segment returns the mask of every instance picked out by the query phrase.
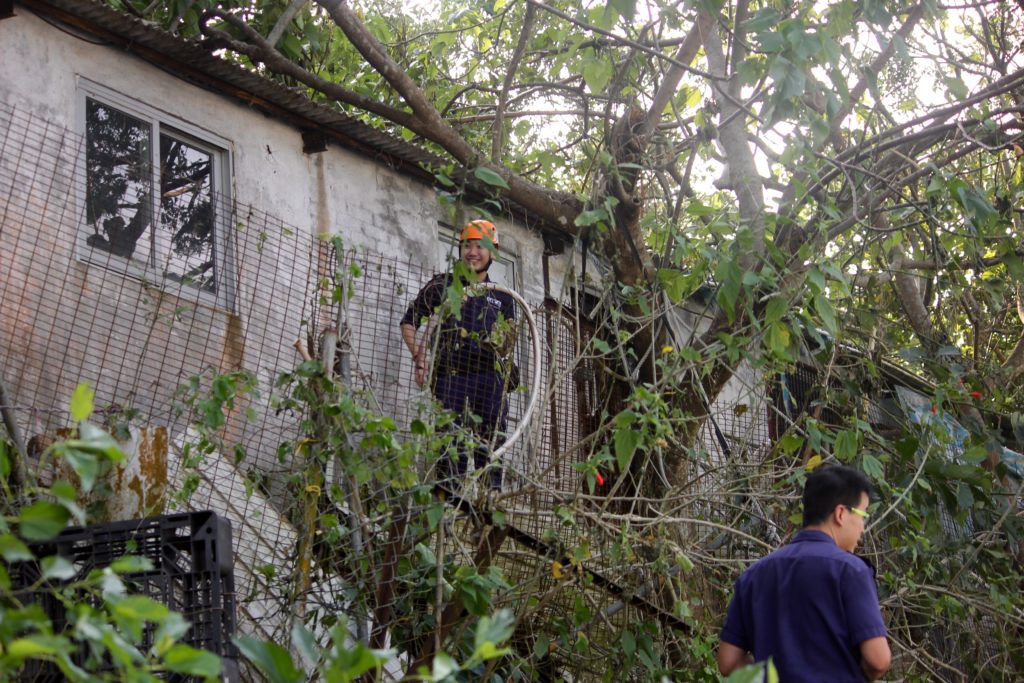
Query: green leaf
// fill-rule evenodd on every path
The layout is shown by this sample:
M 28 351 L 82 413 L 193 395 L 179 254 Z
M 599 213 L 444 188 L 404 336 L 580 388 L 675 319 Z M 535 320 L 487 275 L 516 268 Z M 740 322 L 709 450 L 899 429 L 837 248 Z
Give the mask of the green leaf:
M 8 563 L 33 559 L 33 554 L 25 544 L 14 536 L 10 534 L 0 535 L 0 556 Z
M 305 680 L 305 674 L 295 666 L 288 651 L 277 643 L 266 641 L 262 641 L 246 636 L 241 636 L 233 639 L 241 654 L 260 670 L 268 679 L 272 683 L 299 683 Z
M 767 342 L 769 348 L 774 355 L 784 358 L 787 357 L 790 343 L 790 331 L 788 326 L 780 322 L 772 324 L 768 329 Z
M 727 683 L 767 683 L 764 670 L 764 665 L 760 663 L 749 665 L 735 671 L 724 679 Z
M 804 445 L 804 439 L 801 437 L 794 434 L 786 434 L 780 441 L 779 445 L 780 449 L 784 454 L 791 455 Z
M 74 565 L 67 559 L 58 555 L 43 558 L 40 562 L 40 566 L 42 570 L 42 577 L 46 579 L 69 580 L 75 577 L 77 571 Z
M 834 456 L 838 459 L 844 462 L 851 462 L 856 455 L 858 439 L 857 433 L 852 430 L 843 430 L 838 433 L 835 440 L 833 451 Z
M 742 26 L 746 32 L 750 34 L 759 33 L 767 30 L 775 26 L 782 18 L 781 14 L 776 10 L 772 8 L 758 10 L 750 18 L 743 22 Z
M 815 309 L 819 317 L 827 332 L 835 338 L 838 334 L 839 330 L 837 322 L 835 310 L 829 300 L 822 294 L 817 294 L 813 300 Z
M 782 296 L 773 296 L 768 302 L 765 308 L 764 318 L 766 323 L 774 323 L 780 321 L 788 310 L 788 302 Z
M 976 226 L 983 226 L 998 216 L 998 213 L 986 197 L 977 191 L 974 187 L 967 185 L 961 185 L 956 187 L 956 193 L 959 200 L 965 211 Z
M 445 506 L 440 503 L 436 503 L 427 510 L 428 525 L 431 531 L 435 531 L 444 514 Z M 448 457 L 448 454 L 444 454 L 440 457 L 444 458 Z
M 435 655 L 431 669 L 431 680 L 436 681 L 443 681 L 457 673 L 459 669 L 458 663 L 450 656 L 443 652 Z
M 143 595 L 128 595 L 111 600 L 111 613 L 130 619 L 158 623 L 167 617 L 170 611 L 167 606 L 150 597 Z
M 574 220 L 574 224 L 579 227 L 584 227 L 608 221 L 609 215 L 603 207 L 598 208 L 581 212 Z
M 98 457 L 93 453 L 67 447 L 67 443 L 58 446 L 55 450 L 71 467 L 78 477 L 83 494 L 91 491 L 99 474 L 100 467 Z
M 614 73 L 614 67 L 610 60 L 597 56 L 588 58 L 584 65 L 582 71 L 582 75 L 590 91 L 595 94 L 601 93 L 610 81 Z
M 545 633 L 540 633 L 536 638 L 534 643 L 533 654 L 535 659 L 540 660 L 547 656 L 549 653 L 551 642 L 549 637 Z
M 631 630 L 627 629 L 623 631 L 621 638 L 621 643 L 623 651 L 627 658 L 631 658 L 635 654 L 637 645 L 635 638 Z
M 82 382 L 77 385 L 70 398 L 69 410 L 74 421 L 79 422 L 86 420 L 92 413 L 94 409 L 94 400 L 95 392 L 91 387 L 88 382 Z
M 481 181 L 491 186 L 498 187 L 504 189 L 509 189 L 509 187 L 504 179 L 495 171 L 487 167 L 480 166 L 474 169 L 474 176 Z
M 876 481 L 882 481 L 884 478 L 884 468 L 880 460 L 872 454 L 864 454 L 862 460 L 862 468 L 867 475 Z
M 497 648 L 512 636 L 516 620 L 512 611 L 508 609 L 502 609 L 489 616 L 481 617 L 474 635 L 475 652 L 472 658 L 482 660 L 490 660 L 505 653 Z
M 974 506 L 975 498 L 971 491 L 970 486 L 964 482 L 960 482 L 957 488 L 957 492 L 956 496 L 959 507 L 963 510 L 969 510 Z
M 657 270 L 658 279 L 669 298 L 674 303 L 680 303 L 688 293 L 688 278 L 682 271 L 672 269 L 662 268 Z
M 31 541 L 50 540 L 62 531 L 70 518 L 70 514 L 67 509 L 48 501 L 39 501 L 21 510 L 19 516 L 19 530 L 22 537 Z
M 74 448 L 91 452 L 116 462 L 123 460 L 124 456 L 113 437 L 101 428 L 89 422 L 82 422 L 79 426 L 79 439 L 66 442 L 69 448 Z
M 608 0 L 607 7 L 614 10 L 619 16 L 627 20 L 632 19 L 636 12 L 636 0 Z
M 14 640 L 7 645 L 7 654 L 17 661 L 31 657 L 37 657 L 56 654 L 67 645 L 64 639 L 53 636 L 35 635 Z
M 771 62 L 769 73 L 776 85 L 776 90 L 773 96 L 782 99 L 788 99 L 803 96 L 806 86 L 806 74 L 803 68 L 780 55 Z
M 110 566 L 111 570 L 119 574 L 149 571 L 154 568 L 153 561 L 146 557 L 129 555 L 117 559 L 112 562 Z
M 221 661 L 218 656 L 210 652 L 194 648 L 186 644 L 180 643 L 171 648 L 164 657 L 165 664 L 170 671 L 177 673 L 203 677 L 218 676 L 221 671 Z
M 160 622 L 153 637 L 153 645 L 152 650 L 157 656 L 161 656 L 165 653 L 178 641 L 183 638 L 192 625 L 179 613 L 170 611 Z
M 640 433 L 631 429 L 620 429 L 616 431 L 614 438 L 614 447 L 616 459 L 620 471 L 624 472 L 627 470 L 641 439 Z
M 962 100 L 967 98 L 970 93 L 966 84 L 961 78 L 954 76 L 944 77 L 943 80 L 950 93 L 958 100 Z
M 979 465 L 986 460 L 988 454 L 987 450 L 984 446 L 976 445 L 965 450 L 960 456 L 962 460 L 970 464 Z

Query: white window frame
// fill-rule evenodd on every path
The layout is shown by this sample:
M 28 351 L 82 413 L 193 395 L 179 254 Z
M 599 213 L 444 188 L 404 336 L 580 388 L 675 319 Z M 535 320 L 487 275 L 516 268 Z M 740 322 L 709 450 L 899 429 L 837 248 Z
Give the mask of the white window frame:
M 229 140 L 124 94 L 80 76 L 77 91 L 77 129 L 81 131 L 83 148 L 78 160 L 77 175 L 80 179 L 81 199 L 75 249 L 76 257 L 82 262 L 117 272 L 172 293 L 187 292 L 190 299 L 230 312 L 235 308 L 235 294 L 233 280 L 233 252 L 230 239 L 234 207 L 231 199 L 232 177 L 232 146 Z M 88 143 L 87 104 L 89 98 L 149 124 L 151 132 L 150 146 L 151 182 L 154 188 L 160 188 L 160 138 L 163 127 L 169 129 L 169 134 L 210 155 L 212 160 L 211 185 L 214 201 L 214 227 L 213 250 L 215 291 L 200 289 L 164 276 L 160 269 L 95 248 L 85 242 L 92 229 L 87 223 L 85 205 L 88 184 L 85 149 Z M 159 193 L 153 191 L 151 212 L 155 222 L 159 219 Z M 155 261 L 160 262 L 159 253 Z

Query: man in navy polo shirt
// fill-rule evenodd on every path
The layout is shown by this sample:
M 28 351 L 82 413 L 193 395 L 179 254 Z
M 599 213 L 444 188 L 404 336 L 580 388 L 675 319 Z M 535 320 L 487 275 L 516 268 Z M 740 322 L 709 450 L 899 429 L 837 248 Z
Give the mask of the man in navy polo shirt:
M 497 229 L 490 221 L 479 219 L 468 222 L 460 234 L 460 259 L 473 275 L 461 278 L 460 284 L 469 290 L 461 302 L 458 315 L 444 315 L 438 325 L 434 349 L 428 339 L 421 343 L 417 338 L 417 330 L 421 324 L 442 309 L 454 280 L 452 273 L 437 275 L 421 289 L 399 323 L 403 338 L 413 358 L 416 383 L 423 387 L 429 380 L 434 395 L 448 411 L 455 413 L 457 425 L 472 431 L 478 444 L 472 449 L 476 468 L 487 468 L 490 448 L 501 443 L 507 426 L 508 404 L 505 395 L 511 388 L 500 360 L 509 354 L 515 341 L 515 304 L 509 293 L 490 289 L 470 293 L 473 284 L 490 282 L 487 272 L 493 262 L 491 248 L 498 249 Z M 442 457 L 437 464 L 439 479 L 446 480 L 453 478 L 451 458 Z M 467 449 L 459 447 L 455 464 L 459 475 L 465 475 L 468 463 Z M 488 471 L 491 489 L 501 489 L 502 469 L 495 465 Z M 427 361 L 432 349 L 434 353 L 432 364 Z
M 722 632 L 717 658 L 723 676 L 747 664 L 772 659 L 782 683 L 860 683 L 877 680 L 890 668 L 891 654 L 877 596 L 873 567 L 853 553 L 865 528 L 872 486 L 861 472 L 842 465 L 818 468 L 808 476 L 803 496 L 803 529 L 794 536 L 791 543 L 756 562 L 739 577 Z

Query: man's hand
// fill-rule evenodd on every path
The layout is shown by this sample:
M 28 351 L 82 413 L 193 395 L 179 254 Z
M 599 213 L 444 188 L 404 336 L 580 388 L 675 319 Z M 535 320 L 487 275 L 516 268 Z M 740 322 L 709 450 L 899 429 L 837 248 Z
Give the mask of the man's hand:
M 717 656 L 717 662 L 720 673 L 725 676 L 742 667 L 754 663 L 753 657 L 746 650 L 725 641 L 720 641 Z
M 859 647 L 861 654 L 861 668 L 869 681 L 875 681 L 882 677 L 891 665 L 891 650 L 885 637 L 879 636 L 862 642 Z
M 426 354 L 421 351 L 414 355 L 413 360 L 415 368 L 415 380 L 418 386 L 422 387 L 426 384 L 429 373 Z

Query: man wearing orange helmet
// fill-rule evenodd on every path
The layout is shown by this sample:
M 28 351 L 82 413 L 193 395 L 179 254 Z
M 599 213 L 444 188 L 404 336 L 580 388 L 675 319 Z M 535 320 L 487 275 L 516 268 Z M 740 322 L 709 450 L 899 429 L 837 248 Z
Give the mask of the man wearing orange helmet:
M 444 314 L 435 333 L 433 363 L 428 363 L 431 341 L 418 342 L 416 329 L 442 308 L 455 281 L 452 273 L 435 276 L 421 289 L 401 320 L 400 327 L 404 342 L 412 355 L 417 385 L 423 386 L 430 380 L 433 393 L 445 409 L 456 414 L 455 424 L 472 430 L 480 444 L 473 449 L 475 466 L 480 470 L 488 465 L 487 445 L 499 443 L 506 429 L 508 408 L 505 397 L 507 380 L 499 360 L 509 353 L 515 337 L 514 328 L 510 326 L 515 316 L 514 302 L 507 293 L 490 289 L 464 296 L 457 314 Z M 468 222 L 460 233 L 460 260 L 466 267 L 458 280 L 462 288 L 490 281 L 487 273 L 498 247 L 497 229 L 490 221 L 479 219 Z M 441 457 L 437 466 L 439 478 L 443 480 L 453 478 L 451 458 Z M 502 469 L 494 466 L 489 472 L 489 485 L 495 489 L 501 488 Z M 466 451 L 460 448 L 455 463 L 459 475 L 465 475 L 468 463 Z

